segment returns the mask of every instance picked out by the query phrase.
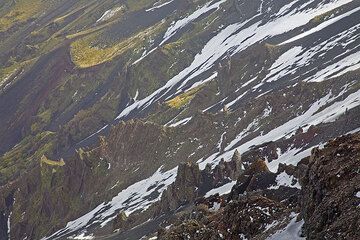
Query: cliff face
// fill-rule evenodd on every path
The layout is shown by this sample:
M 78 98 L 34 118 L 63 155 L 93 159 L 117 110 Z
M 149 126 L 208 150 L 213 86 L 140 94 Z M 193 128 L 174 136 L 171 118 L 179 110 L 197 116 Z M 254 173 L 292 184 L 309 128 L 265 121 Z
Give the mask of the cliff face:
M 244 194 L 245 192 L 249 192 L 257 190 L 264 190 L 268 188 L 272 185 L 275 184 L 276 174 L 271 172 L 266 165 L 265 161 L 258 159 L 251 164 L 243 173 L 239 175 L 236 185 L 233 188 L 231 193 L 229 197 L 230 199 L 237 198 L 240 194 Z
M 11 221 L 11 238 L 20 239 L 26 237 L 37 239 L 65 226 L 68 222 L 85 213 L 98 205 L 111 200 L 113 196 L 130 185 L 150 176 L 160 168 L 169 169 L 173 168 L 183 161 L 183 156 L 187 156 L 199 149 L 200 142 L 193 142 L 187 141 L 193 130 L 194 126 L 189 124 L 189 134 L 184 135 L 178 134 L 185 129 L 170 128 L 157 124 L 138 120 L 134 121 L 122 122 L 110 129 L 108 136 L 99 138 L 98 142 L 94 147 L 80 148 L 74 153 L 64 159 L 50 158 L 51 154 L 34 155 L 34 167 L 29 171 L 24 173 L 14 181 L 0 187 L 0 207 L 2 214 L 0 227 L 6 230 L 3 238 L 7 238 L 8 221 Z M 202 186 L 205 181 L 204 175 L 195 164 L 186 165 L 182 164 L 179 168 L 179 176 L 176 182 L 176 187 L 171 188 L 175 195 L 170 194 L 169 203 L 172 209 L 195 199 L 197 195 L 195 188 Z M 125 229 L 141 223 L 147 215 L 130 218 L 130 223 L 123 224 L 119 222 L 123 213 L 119 210 L 111 213 L 109 217 L 121 216 L 114 220 L 114 229 Z M 230 181 L 226 178 L 234 174 L 240 163 L 225 163 L 235 165 L 234 171 L 228 168 L 226 174 L 221 171 L 217 174 L 218 178 L 225 181 Z M 160 183 L 158 187 L 151 186 L 146 190 L 154 192 L 146 199 L 151 201 L 159 196 L 164 185 Z M 209 139 L 209 145 L 201 147 L 200 151 L 207 151 L 212 145 Z M 211 132 L 202 136 L 205 140 L 211 136 Z M 209 128 L 208 123 L 196 128 Z M 131 202 L 126 198 L 122 200 L 131 206 Z M 55 141 L 51 143 L 55 146 L 59 143 Z M 111 225 L 107 231 L 113 231 Z M 11 156 L 17 153 L 16 148 Z M 148 215 L 153 215 L 152 209 Z M 212 180 L 211 184 L 216 181 Z
M 24 174 L 16 181 L 11 185 L 0 189 L 0 201 L 6 203 L 1 205 L 1 209 L 5 210 L 5 215 L 9 219 L 5 229 L 11 228 L 11 239 L 21 239 L 25 237 L 32 239 L 36 239 L 47 233 L 48 229 L 55 229 L 61 226 L 76 215 L 88 208 L 92 204 L 84 199 L 86 193 L 90 193 L 88 183 L 91 183 L 92 173 L 91 166 L 87 163 L 78 158 L 68 159 L 66 163 L 62 160 L 51 160 L 43 156 L 36 166 L 29 172 Z M 7 189 L 11 190 L 10 193 Z
M 322 150 L 314 149 L 310 158 L 308 168 L 304 176 L 301 180 L 302 185 L 301 200 L 301 212 L 305 222 L 304 227 L 307 239 L 360 239 L 358 228 L 360 224 L 360 134 L 354 135 L 344 136 L 329 142 Z
M 322 149 L 315 148 L 312 152 L 310 158 L 302 160 L 298 167 L 282 165 L 276 173 L 271 173 L 275 180 L 264 185 L 264 181 L 258 181 L 265 175 L 270 173 L 264 161 L 259 160 L 252 163 L 238 178 L 237 182 L 228 196 L 215 195 L 204 199 L 198 199 L 195 203 L 195 207 L 178 215 L 178 219 L 167 230 L 161 229 L 158 233 L 159 239 L 177 239 L 188 238 L 197 240 L 214 239 L 326 239 L 359 239 L 359 233 L 357 229 L 360 223 L 360 214 L 359 210 L 360 198 L 359 183 L 360 157 L 360 133 L 341 137 L 331 141 Z M 296 184 L 291 187 L 291 181 L 285 186 L 274 187 L 274 183 L 284 179 L 285 173 L 293 179 L 300 176 L 301 190 Z
M 243 166 L 239 152 L 236 151 L 230 161 L 226 161 L 222 160 L 213 170 L 208 164 L 204 170 L 200 170 L 198 164 L 190 163 L 184 163 L 179 165 L 175 182 L 168 187 L 161 196 L 161 199 L 157 205 L 155 215 L 177 210 L 179 207 L 193 204 L 196 199 L 205 195 L 209 190 L 225 184 L 236 179 L 236 177 L 243 172 Z
M 158 215 L 171 211 L 173 211 L 180 207 L 180 206 L 188 204 L 194 201 L 198 195 L 199 188 L 202 184 L 201 174 L 198 165 L 189 163 L 185 164 L 180 164 L 178 168 L 178 173 L 175 182 L 168 187 L 163 194 L 160 202 L 159 203 Z
M 4 218 L 0 224 L 3 229 L 8 230 L 8 218 L 11 223 L 11 239 L 21 239 L 27 237 L 31 239 L 37 239 L 66 225 L 66 223 L 100 203 L 111 198 L 115 191 L 139 180 L 139 176 L 129 174 L 140 166 L 144 167 L 137 170 L 144 175 L 149 175 L 156 170 L 159 164 L 154 156 L 160 156 L 162 150 L 153 147 L 165 141 L 169 143 L 168 139 L 171 133 L 166 131 L 163 127 L 155 124 L 146 124 L 140 121 L 123 123 L 112 129 L 108 137 L 100 139 L 97 147 L 90 149 L 80 149 L 71 156 L 66 158 L 66 162 L 62 159 L 51 159 L 44 155 L 40 158 L 32 170 L 23 174 L 15 181 L 0 188 L 0 208 Z M 140 142 L 135 139 L 143 139 L 144 142 Z M 157 141 L 150 141 L 150 139 L 157 139 Z M 128 174 L 118 174 L 124 172 Z M 144 163 L 148 164 L 146 168 Z

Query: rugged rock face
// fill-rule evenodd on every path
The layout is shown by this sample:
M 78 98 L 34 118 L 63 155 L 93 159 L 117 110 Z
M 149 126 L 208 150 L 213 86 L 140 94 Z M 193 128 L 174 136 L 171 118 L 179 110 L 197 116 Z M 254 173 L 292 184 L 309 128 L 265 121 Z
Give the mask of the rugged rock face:
M 223 160 L 212 170 L 210 165 L 207 165 L 204 170 L 200 171 L 198 164 L 190 163 L 184 163 L 179 165 L 177 175 L 175 182 L 168 187 L 164 192 L 158 205 L 155 215 L 161 215 L 159 214 L 175 210 L 181 206 L 194 202 L 195 199 L 202 196 L 211 189 L 226 184 L 231 180 L 235 180 L 238 175 L 243 172 L 243 167 L 240 154 L 236 151 L 230 161 L 226 162 Z
M 264 239 L 275 231 L 276 227 L 280 228 L 280 226 L 287 223 L 291 211 L 295 211 L 287 201 L 279 201 L 275 198 L 272 199 L 265 196 L 265 192 L 259 191 L 267 189 L 261 180 L 263 174 L 270 173 L 264 161 L 258 160 L 253 163 L 239 176 L 237 184 L 233 188 L 227 200 L 224 196 L 215 195 L 208 198 L 200 198 L 195 201 L 196 207 L 178 214 L 178 218 L 168 230 L 159 230 L 158 235 L 159 239 L 193 239 L 197 240 L 214 239 Z M 242 188 L 247 190 L 238 192 Z M 275 177 L 278 175 L 273 173 Z
M 305 221 L 304 228 L 307 239 L 359 239 L 360 235 L 358 228 L 360 224 L 360 134 L 352 135 L 348 135 L 329 142 L 322 150 L 314 149 L 310 158 L 308 168 L 301 180 L 302 185 L 301 200 L 301 209 L 302 215 Z
M 198 195 L 198 190 L 202 183 L 201 174 L 198 165 L 190 163 L 186 163 L 184 164 L 180 164 L 178 168 L 178 173 L 175 182 L 168 187 L 164 192 L 161 200 L 159 203 L 158 214 L 176 210 L 179 206 L 190 203 L 195 200 Z
M 207 205 L 211 212 L 220 205 L 223 209 L 227 201 L 243 201 L 248 194 L 286 205 L 296 215 L 300 210 L 298 203 L 300 187 L 297 180 L 306 168 L 312 148 L 344 134 L 360 131 L 360 105 L 359 63 L 360 49 L 360 1 L 352 0 L 153 0 L 2 0 L 0 6 L 0 238 L 25 239 L 83 237 L 137 239 L 152 233 L 178 210 L 192 208 L 194 201 Z M 221 193 L 206 200 L 202 197 L 210 191 Z M 238 178 L 237 183 L 229 196 L 221 194 L 229 191 Z M 247 229 L 249 237 L 258 234 Z M 248 170 L 244 175 L 242 164 Z
M 271 223 L 285 214 L 287 210 L 285 205 L 261 196 L 248 196 L 250 197 L 241 198 L 237 201 L 230 202 L 224 209 L 220 219 L 217 220 L 219 228 L 221 228 L 224 235 L 224 239 L 238 239 L 238 236 L 242 236 L 245 238 L 250 239 L 259 234 L 265 231 L 267 225 L 271 224 Z
M 85 213 L 87 209 L 95 206 L 103 201 L 112 197 L 113 192 L 139 180 L 139 176 L 120 174 L 118 172 L 131 172 L 139 168 L 146 159 L 153 159 L 147 162 L 148 166 L 137 170 L 143 174 L 148 175 L 157 169 L 156 161 L 160 159 L 161 151 L 165 153 L 167 146 L 163 142 L 170 143 L 169 138 L 173 132 L 161 126 L 140 121 L 131 121 L 125 124 L 124 121 L 111 130 L 109 136 L 100 138 L 99 145 L 91 149 L 80 148 L 77 152 L 65 159 L 51 159 L 45 155 L 40 156 L 36 165 L 31 171 L 25 173 L 15 181 L 0 188 L 0 208 L 6 221 L 0 224 L 3 228 L 8 229 L 8 218 L 11 223 L 11 238 L 20 239 L 27 237 L 33 239 L 37 239 L 56 229 L 65 226 L 67 222 L 79 215 Z M 163 150 L 154 148 L 154 144 L 164 146 Z M 157 138 L 157 142 L 149 141 Z M 140 137 L 144 142 L 139 142 Z M 119 221 L 115 221 L 117 226 Z
M 54 229 L 66 223 L 67 219 L 70 219 L 91 205 L 91 204 L 84 199 L 86 193 L 90 193 L 91 189 L 97 191 L 86 184 L 84 179 L 91 181 L 91 169 L 89 165 L 80 159 L 68 159 L 65 165 L 63 161 L 51 160 L 47 157 L 43 157 L 35 168 L 30 172 L 25 174 L 14 183 L 8 191 L 4 188 L 0 188 L 0 201 L 5 201 L 5 208 L 2 204 L 1 209 L 5 209 L 8 222 L 7 225 L 11 225 L 11 239 L 21 239 L 26 237 L 30 239 L 37 239 L 48 231 L 48 229 Z
M 260 160 L 253 162 L 239 177 L 237 182 L 228 197 L 216 195 L 206 198 L 197 199 L 195 208 L 178 213 L 178 218 L 167 230 L 161 229 L 158 233 L 159 239 L 182 239 L 186 238 L 199 240 L 212 239 L 299 239 L 300 237 L 308 239 L 359 239 L 360 235 L 357 230 L 360 223 L 360 214 L 359 210 L 360 202 L 360 133 L 341 137 L 331 141 L 321 150 L 317 148 L 313 149 L 311 157 L 303 159 L 298 166 L 281 165 L 276 173 L 269 172 L 265 162 Z M 270 173 L 275 176 L 277 184 L 284 184 L 284 178 L 289 180 L 284 186 L 270 187 L 260 179 L 266 179 L 265 175 Z M 302 189 L 298 190 L 297 183 L 292 182 L 299 176 Z M 293 233 L 286 233 L 287 229 L 292 229 Z
M 195 217 L 189 220 L 183 219 L 183 222 L 170 228 L 168 232 L 160 231 L 159 234 L 159 239 L 167 239 L 171 240 L 190 239 L 198 240 L 215 239 L 227 239 L 231 240 L 242 239 L 252 239 L 257 235 L 265 231 L 267 226 L 271 224 L 275 219 L 279 219 L 287 214 L 286 207 L 282 204 L 263 197 L 254 195 L 228 203 L 225 207 L 215 213 L 205 207 L 206 206 L 199 205 L 196 209 Z
M 231 179 L 237 179 L 237 177 L 241 175 L 244 170 L 244 167 L 242 162 L 240 153 L 236 150 L 235 151 L 231 159 L 231 161 L 225 161 L 223 158 L 219 163 L 214 169 L 213 173 L 214 177 L 214 181 L 220 183 L 223 178 L 228 177 Z
M 237 198 L 240 194 L 244 194 L 245 192 L 249 192 L 259 190 L 264 190 L 271 186 L 271 185 L 275 184 L 275 179 L 277 175 L 274 173 L 270 172 L 265 162 L 265 161 L 258 159 L 249 166 L 239 177 L 237 182 L 228 198 L 230 199 Z

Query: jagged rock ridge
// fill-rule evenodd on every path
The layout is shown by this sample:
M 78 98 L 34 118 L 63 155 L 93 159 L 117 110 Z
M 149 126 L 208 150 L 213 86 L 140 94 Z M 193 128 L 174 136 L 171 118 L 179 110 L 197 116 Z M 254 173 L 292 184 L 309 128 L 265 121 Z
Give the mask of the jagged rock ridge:
M 312 149 L 342 135 L 358 132 L 360 127 L 359 54 L 359 1 L 351 0 L 256 0 L 252 1 L 230 0 L 172 0 L 120 0 L 58 0 L 54 1 L 24 0 L 11 1 L 5 0 L 0 6 L 0 226 L 2 238 L 27 239 L 81 237 L 112 237 L 137 239 L 154 232 L 171 214 L 157 215 L 169 209 L 187 209 L 195 198 L 230 191 L 234 185 L 238 192 L 229 198 L 238 201 L 236 195 L 254 191 L 275 202 L 285 201 L 291 208 L 298 200 L 299 180 L 306 169 Z M 240 165 L 230 160 L 235 152 L 240 152 L 245 170 L 261 158 L 262 171 L 241 175 Z M 284 218 L 284 223 L 297 228 L 301 224 L 295 220 L 295 211 Z M 185 163 L 189 163 L 191 167 L 177 177 L 178 167 Z M 224 202 L 225 198 L 218 196 L 210 200 L 200 198 L 198 202 Z M 178 191 L 174 185 L 184 187 L 185 192 Z M 165 197 L 171 191 L 176 198 Z M 159 208 L 160 201 L 169 203 Z

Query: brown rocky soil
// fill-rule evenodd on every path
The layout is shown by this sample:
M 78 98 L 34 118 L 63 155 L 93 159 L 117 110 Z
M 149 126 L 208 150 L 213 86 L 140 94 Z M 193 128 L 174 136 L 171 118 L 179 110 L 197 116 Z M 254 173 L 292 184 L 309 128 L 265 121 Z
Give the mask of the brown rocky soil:
M 304 227 L 307 239 L 360 239 L 359 227 L 360 221 L 360 134 L 341 137 L 329 142 L 323 150 L 314 149 L 310 158 L 308 168 L 301 180 L 302 185 L 301 200 L 301 209 L 302 215 L 305 221 Z

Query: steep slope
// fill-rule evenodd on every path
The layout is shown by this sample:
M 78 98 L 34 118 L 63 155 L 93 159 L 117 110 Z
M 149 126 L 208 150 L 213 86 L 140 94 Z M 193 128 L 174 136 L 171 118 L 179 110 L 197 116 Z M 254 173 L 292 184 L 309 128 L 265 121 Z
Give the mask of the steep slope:
M 0 237 L 18 239 L 61 238 L 80 236 L 113 236 L 151 219 L 139 232 L 145 235 L 155 231 L 160 221 L 156 212 L 169 212 L 198 196 L 187 193 L 177 193 L 172 184 L 178 184 L 176 178 L 179 164 L 186 162 L 199 165 L 196 171 L 219 180 L 207 185 L 209 191 L 229 190 L 235 183 L 236 177 L 227 170 L 235 152 L 240 152 L 245 167 L 259 158 L 264 159 L 272 174 L 264 174 L 271 179 L 282 172 L 283 164 L 296 166 L 303 158 L 309 156 L 313 147 L 320 146 L 332 138 L 360 130 L 359 40 L 360 6 L 359 1 L 345 0 L 294 0 L 266 1 L 216 0 L 212 1 L 152 0 L 133 1 L 127 0 L 85 1 L 60 0 L 43 2 L 35 1 L 30 8 L 28 0 L 4 1 L 0 6 L 0 191 L 0 223 L 0 229 L 6 229 L 6 234 Z M 165 208 L 157 208 L 161 195 L 178 195 L 176 199 L 161 200 Z M 201 187 L 204 179 L 196 177 L 196 186 L 180 185 L 186 188 Z M 132 232 L 123 232 L 133 239 L 141 238 Z M 130 220 L 125 227 L 122 222 L 124 214 Z
M 177 216 L 169 226 L 158 231 L 158 239 L 359 239 L 357 228 L 360 216 L 358 211 L 360 198 L 358 191 L 359 185 L 359 134 L 354 134 L 341 137 L 331 141 L 321 149 L 315 148 L 312 152 L 311 157 L 303 160 L 301 166 L 295 167 L 295 175 L 301 179 L 301 191 L 297 189 L 300 185 L 292 183 L 297 177 L 289 173 L 291 168 L 287 167 L 284 171 L 278 171 L 276 179 L 279 185 L 270 187 L 263 186 L 264 174 L 268 172 L 263 162 L 255 162 L 241 174 L 235 186 L 225 200 L 225 192 L 197 201 L 192 209 Z M 256 181 L 244 181 L 248 176 L 257 177 Z M 280 200 L 276 192 L 281 190 Z M 287 175 L 292 178 L 283 178 Z
M 359 232 L 355 230 L 360 222 L 360 218 L 358 209 L 360 200 L 359 187 L 360 175 L 359 177 L 360 144 L 359 133 L 352 136 L 344 136 L 328 143 L 323 150 L 314 150 L 310 159 L 308 169 L 302 180 L 303 184 L 301 203 L 302 205 L 302 214 L 305 221 L 304 228 L 308 239 L 330 238 L 349 239 L 356 239 L 360 237 Z

